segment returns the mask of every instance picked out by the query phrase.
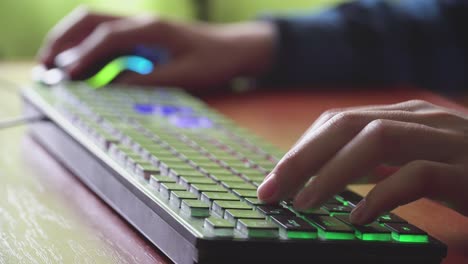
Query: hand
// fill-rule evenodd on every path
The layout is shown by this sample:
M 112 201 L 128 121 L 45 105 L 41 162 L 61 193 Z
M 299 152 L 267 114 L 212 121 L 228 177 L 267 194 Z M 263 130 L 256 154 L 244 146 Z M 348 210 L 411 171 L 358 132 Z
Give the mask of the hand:
M 215 25 L 196 23 L 189 24 L 169 21 L 146 15 L 131 17 L 122 17 L 91 13 L 82 8 L 78 8 L 58 24 L 48 35 L 44 44 L 39 53 L 39 59 L 47 67 L 53 67 L 58 60 L 72 79 L 81 79 L 91 75 L 90 69 L 96 71 L 93 65 L 101 65 L 120 55 L 131 53 L 135 47 L 139 45 L 152 46 L 156 45 L 168 50 L 171 55 L 171 62 L 158 66 L 150 75 L 141 75 L 134 73 L 128 73 L 119 80 L 119 82 L 143 85 L 172 85 L 186 87 L 201 87 L 218 85 L 237 76 L 252 76 L 260 74 L 268 68 L 271 62 L 273 51 L 274 27 L 268 22 L 250 22 L 233 24 Z
M 321 116 L 282 159 L 259 188 L 258 193 L 260 199 L 269 202 L 273 202 L 290 197 L 294 197 L 294 207 L 301 210 L 318 206 L 343 189 L 351 182 L 364 179 L 370 182 L 378 182 L 375 186 L 353 211 L 349 219 L 356 224 L 365 224 L 370 222 L 382 213 L 420 198 L 425 197 L 441 201 L 463 214 L 468 215 L 468 120 L 463 114 L 422 101 L 409 101 L 392 105 L 360 107 L 328 111 Z M 393 170 L 380 170 L 389 166 L 398 168 Z

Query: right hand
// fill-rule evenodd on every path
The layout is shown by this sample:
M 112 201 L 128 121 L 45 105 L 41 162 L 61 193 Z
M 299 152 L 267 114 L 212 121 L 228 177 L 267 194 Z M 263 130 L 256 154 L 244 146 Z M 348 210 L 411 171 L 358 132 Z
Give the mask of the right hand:
M 265 22 L 249 22 L 232 24 L 218 25 L 199 23 L 184 23 L 165 20 L 152 16 L 144 15 L 132 17 L 123 17 L 106 15 L 89 12 L 83 8 L 77 8 L 50 31 L 38 55 L 40 62 L 48 68 L 55 67 L 58 57 L 67 62 L 61 66 L 72 79 L 83 79 L 93 74 L 97 70 L 95 65 L 101 65 L 120 55 L 130 54 L 137 45 L 152 46 L 156 45 L 168 50 L 171 56 L 170 62 L 163 65 L 158 65 L 150 75 L 141 75 L 129 72 L 119 78 L 117 82 L 141 85 L 160 85 L 179 86 L 187 88 L 198 88 L 219 85 L 237 76 L 255 76 L 264 72 L 270 67 L 273 55 L 275 30 L 272 24 Z

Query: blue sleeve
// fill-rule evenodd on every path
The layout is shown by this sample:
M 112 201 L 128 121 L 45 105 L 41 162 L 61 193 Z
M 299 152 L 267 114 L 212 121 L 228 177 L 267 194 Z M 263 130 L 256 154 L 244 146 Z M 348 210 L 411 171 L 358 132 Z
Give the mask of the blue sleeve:
M 468 1 L 446 0 L 389 0 L 385 1 L 371 0 L 364 0 L 348 3 L 311 15 L 273 20 L 278 29 L 277 50 L 274 66 L 262 80 L 265 85 L 304 85 L 344 87 L 374 85 L 396 85 L 407 84 L 447 92 L 459 91 L 468 88 Z

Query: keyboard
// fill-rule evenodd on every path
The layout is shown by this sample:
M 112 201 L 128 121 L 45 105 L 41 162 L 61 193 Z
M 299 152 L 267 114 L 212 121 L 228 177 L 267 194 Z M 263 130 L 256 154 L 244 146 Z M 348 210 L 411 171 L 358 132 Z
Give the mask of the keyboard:
M 208 106 L 199 99 L 179 89 L 128 87 L 112 85 L 102 89 L 92 89 L 82 82 L 67 82 L 53 87 L 36 84 L 23 90 L 22 94 L 26 113 L 34 114 L 42 113 L 51 121 L 31 124 L 31 135 L 94 192 L 175 263 L 436 263 L 440 263 L 446 254 L 446 246 L 412 224 L 390 212 L 382 215 L 373 223 L 363 226 L 352 225 L 347 217 L 362 197 L 348 190 L 339 193 L 320 207 L 303 212 L 295 211 L 290 201 L 282 201 L 277 204 L 264 204 L 257 198 L 256 189 L 285 152 L 268 143 Z

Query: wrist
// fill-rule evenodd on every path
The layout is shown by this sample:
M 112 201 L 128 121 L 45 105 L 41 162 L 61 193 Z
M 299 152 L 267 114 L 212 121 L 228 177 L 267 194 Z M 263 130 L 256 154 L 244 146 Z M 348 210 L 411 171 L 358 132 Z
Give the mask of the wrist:
M 257 76 L 261 75 L 269 70 L 273 63 L 275 51 L 275 46 L 276 30 L 274 25 L 270 22 L 256 21 L 254 22 L 248 22 L 231 24 L 220 27 L 221 29 L 226 35 L 227 45 L 229 45 L 228 51 L 233 53 L 231 55 L 237 66 L 236 72 L 238 76 Z

